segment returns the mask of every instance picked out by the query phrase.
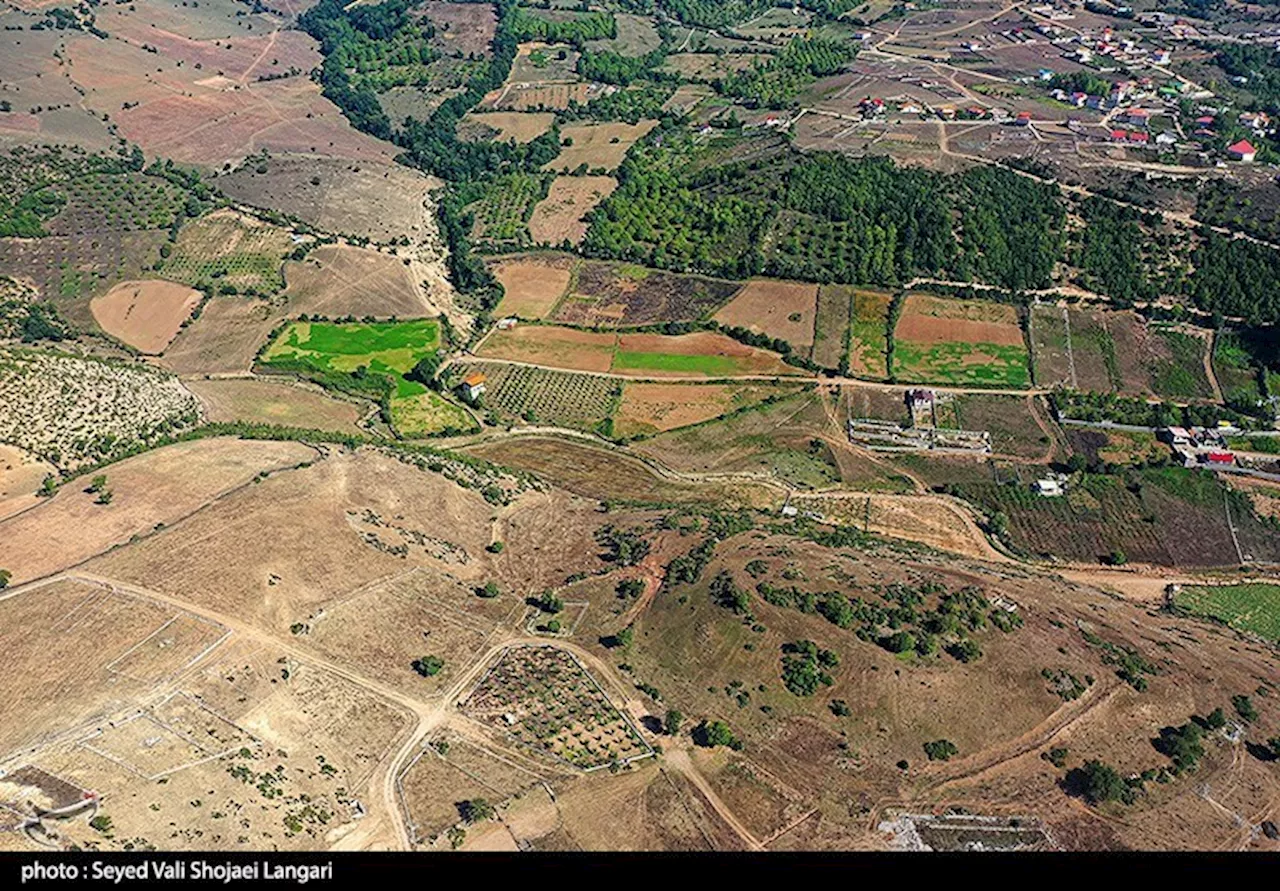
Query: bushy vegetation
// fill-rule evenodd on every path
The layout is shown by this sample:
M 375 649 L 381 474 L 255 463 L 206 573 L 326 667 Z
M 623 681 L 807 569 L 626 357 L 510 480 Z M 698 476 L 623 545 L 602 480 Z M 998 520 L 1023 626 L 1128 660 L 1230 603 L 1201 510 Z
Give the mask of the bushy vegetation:
M 811 696 L 818 691 L 820 686 L 832 686 L 833 680 L 828 670 L 838 667 L 840 661 L 838 655 L 832 651 L 820 648 L 812 640 L 803 640 L 782 646 L 782 679 L 785 686 L 789 691 L 798 696 Z

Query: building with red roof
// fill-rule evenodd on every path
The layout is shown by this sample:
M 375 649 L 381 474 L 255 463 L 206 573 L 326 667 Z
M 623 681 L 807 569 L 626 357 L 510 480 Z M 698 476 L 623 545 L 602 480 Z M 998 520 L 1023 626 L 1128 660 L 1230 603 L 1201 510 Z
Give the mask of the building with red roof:
M 1250 163 L 1254 161 L 1256 156 L 1257 150 L 1248 140 L 1241 140 L 1227 148 L 1227 154 L 1231 159 L 1245 163 Z

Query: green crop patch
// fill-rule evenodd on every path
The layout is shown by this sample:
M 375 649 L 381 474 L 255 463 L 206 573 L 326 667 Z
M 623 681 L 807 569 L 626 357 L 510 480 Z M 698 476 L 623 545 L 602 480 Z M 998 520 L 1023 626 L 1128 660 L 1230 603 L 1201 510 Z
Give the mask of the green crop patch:
M 613 370 L 621 371 L 679 372 L 712 376 L 729 376 L 744 372 L 740 362 L 730 357 L 697 355 L 683 355 L 660 353 L 619 351 L 614 357 Z
M 1273 641 L 1280 641 L 1280 584 L 1248 583 L 1228 586 L 1183 586 L 1174 597 L 1175 606 L 1194 615 L 1207 617 L 1224 623 L 1232 628 L 1257 634 Z
M 955 384 L 968 384 L 1014 388 L 1024 388 L 1030 384 L 1026 348 L 984 343 L 970 343 L 952 342 L 925 345 L 899 341 L 895 343 L 894 366 L 896 375 L 904 381 Z
M 366 323 L 332 323 L 296 322 L 287 327 L 262 356 L 265 365 L 284 364 L 282 360 L 302 363 L 319 371 L 351 373 L 362 367 L 375 372 L 392 372 L 402 375 L 409 371 L 422 359 L 437 352 L 441 346 L 439 323 L 433 319 L 406 322 Z

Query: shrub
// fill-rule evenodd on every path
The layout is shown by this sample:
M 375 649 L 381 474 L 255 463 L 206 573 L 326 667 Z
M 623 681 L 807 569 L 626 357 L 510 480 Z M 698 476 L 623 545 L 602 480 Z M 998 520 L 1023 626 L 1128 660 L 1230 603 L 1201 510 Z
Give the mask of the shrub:
M 423 677 L 428 678 L 437 675 L 443 668 L 445 663 L 441 657 L 433 655 L 428 655 L 412 662 L 413 669 Z
M 930 761 L 946 761 L 958 754 L 959 751 L 955 744 L 945 739 L 942 739 L 934 741 L 923 743 L 923 748 L 926 755 Z

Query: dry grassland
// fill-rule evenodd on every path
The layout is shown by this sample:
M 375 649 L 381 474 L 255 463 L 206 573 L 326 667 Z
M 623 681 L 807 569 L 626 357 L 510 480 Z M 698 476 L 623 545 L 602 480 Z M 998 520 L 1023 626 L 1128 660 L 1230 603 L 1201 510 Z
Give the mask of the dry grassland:
M 570 285 L 574 260 L 566 257 L 543 259 L 522 259 L 498 262 L 493 268 L 493 272 L 504 289 L 504 296 L 496 311 L 499 316 L 512 315 L 525 319 L 536 320 L 545 317 L 565 294 Z
M 299 443 L 237 440 L 220 438 L 176 444 L 119 462 L 105 471 L 114 497 L 109 505 L 96 504 L 97 495 L 84 491 L 90 481 L 83 477 L 64 486 L 54 497 L 0 524 L 0 539 L 4 540 L 3 563 L 13 573 L 15 582 L 38 578 L 75 565 L 95 555 L 184 518 L 225 493 L 250 482 L 261 473 L 269 473 L 315 459 L 316 451 Z
M 241 422 L 279 425 L 354 434 L 362 432 L 357 422 L 371 410 L 368 406 L 330 396 L 320 389 L 298 383 L 284 383 L 261 379 L 187 380 L 186 385 L 201 401 L 206 419 L 211 422 Z
M 570 124 L 561 129 L 563 138 L 572 140 L 572 144 L 562 149 L 560 156 L 543 166 L 546 170 L 571 171 L 584 164 L 591 170 L 602 169 L 612 171 L 619 166 L 630 147 L 644 137 L 657 125 L 657 121 L 647 120 L 633 125 L 617 122 L 593 124 Z
M 499 141 L 506 142 L 512 139 L 521 144 L 527 143 L 547 132 L 555 122 L 555 115 L 549 112 L 489 112 L 469 114 L 462 123 L 463 127 L 476 126 L 475 141 Z

